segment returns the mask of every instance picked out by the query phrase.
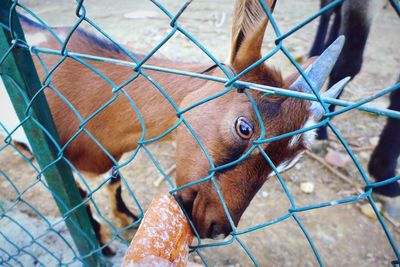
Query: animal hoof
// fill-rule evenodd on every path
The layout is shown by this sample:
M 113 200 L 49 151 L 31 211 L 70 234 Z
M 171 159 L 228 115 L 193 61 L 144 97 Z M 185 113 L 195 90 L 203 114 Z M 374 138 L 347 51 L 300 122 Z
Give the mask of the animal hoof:
M 328 141 L 326 140 L 316 140 L 311 146 L 311 150 L 315 153 L 324 155 L 327 151 L 328 145 Z
M 102 252 L 104 256 L 109 257 L 115 256 L 116 254 L 116 250 L 114 246 L 113 245 L 109 245 L 107 246 L 103 248 L 102 247 Z
M 387 197 L 379 195 L 375 195 L 376 198 L 383 204 L 382 211 L 387 215 L 397 222 L 400 222 L 400 197 Z

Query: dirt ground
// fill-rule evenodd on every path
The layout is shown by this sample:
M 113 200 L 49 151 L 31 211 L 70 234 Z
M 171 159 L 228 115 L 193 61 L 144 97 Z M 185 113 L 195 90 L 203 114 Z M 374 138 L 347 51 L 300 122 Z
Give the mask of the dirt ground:
M 361 213 L 359 207 L 364 201 L 313 210 L 298 214 L 314 241 L 326 266 L 389 266 L 395 255 L 378 221 L 367 217 Z M 377 1 L 369 40 L 366 49 L 362 71 L 347 87 L 342 99 L 357 101 L 395 83 L 400 65 L 400 20 L 391 7 L 384 9 L 385 1 Z M 104 0 L 89 1 L 85 2 L 88 16 L 116 39 L 136 52 L 146 53 L 165 37 L 170 29 L 167 17 L 149 1 L 116 0 L 112 2 Z M 242 239 L 261 266 L 317 266 L 317 262 L 305 237 L 292 218 L 271 226 L 243 235 Z M 219 59 L 224 60 L 229 52 L 231 15 L 233 1 L 224 0 L 214 1 L 193 1 L 178 22 Z M 293 169 L 282 174 L 298 206 L 335 200 L 356 195 L 355 187 L 344 182 L 312 158 L 305 156 Z M 48 192 L 40 182 L 35 184 L 35 175 L 31 167 L 12 149 L 7 148 L 0 152 L 0 203 L 5 210 L 15 203 L 16 195 L 9 182 L 3 178 L 5 173 L 12 180 L 20 191 L 34 184 L 21 198 L 44 215 L 51 225 L 59 220 L 59 213 Z M 352 111 L 335 118 L 334 123 L 354 148 L 361 148 L 356 154 L 363 167 L 367 165 L 371 150 L 384 124 L 385 118 L 358 111 Z M 4 251 L 15 254 L 16 248 L 6 241 L 6 237 L 18 246 L 29 245 L 29 238 L 11 219 L 19 222 L 35 237 L 48 231 L 47 224 L 26 204 L 22 201 L 5 214 L 9 217 L 0 218 L 0 256 L 5 257 Z M 286 213 L 289 203 L 277 178 L 273 176 L 263 187 L 256 196 L 240 221 L 239 229 L 245 229 L 276 218 Z M 121 171 L 145 210 L 154 195 L 167 192 L 170 187 L 164 182 L 158 188 L 153 185 L 160 173 L 143 151 Z M 318 10 L 320 1 L 314 0 L 295 1 L 281 0 L 277 5 L 274 15 L 281 32 L 285 32 Z M 27 0 L 19 3 L 25 4 L 51 25 L 72 25 L 75 20 L 73 1 Z M 209 63 L 204 54 L 182 35 L 176 34 L 155 56 L 184 61 Z M 251 261 L 237 242 L 227 246 L 201 250 L 210 266 L 249 266 Z M 318 24 L 314 21 L 283 42 L 294 56 L 305 55 L 311 46 Z M 64 262 L 70 262 L 73 256 L 70 251 L 56 234 L 49 232 L 37 241 L 46 247 Z M 150 150 L 165 170 L 174 164 L 175 143 L 165 142 L 149 146 Z M 117 225 L 109 211 L 107 190 L 99 189 L 93 196 L 103 214 Z M 55 265 L 57 261 L 36 244 L 25 248 L 47 266 Z M 294 69 L 283 55 L 279 53 L 268 62 L 287 75 Z M 340 170 L 356 185 L 362 183 L 362 179 L 354 164 L 350 163 Z M 118 254 L 110 260 L 118 267 L 127 246 L 117 240 L 112 243 L 117 246 Z M 272 29 L 268 28 L 263 50 L 268 51 L 274 46 Z M 161 1 L 174 14 L 179 8 L 183 1 Z M 301 182 L 312 182 L 316 189 L 310 194 L 303 193 L 300 189 Z M 27 266 L 35 264 L 32 258 L 23 253 L 17 258 Z M 387 223 L 396 243 L 400 245 L 399 230 Z M 71 240 L 63 223 L 55 227 L 66 239 Z M 124 198 L 132 210 L 137 210 L 131 197 L 124 191 Z M 386 107 L 388 102 L 386 96 L 373 104 L 379 107 Z M 89 180 L 91 188 L 95 188 L 103 181 L 99 178 Z M 343 150 L 333 137 L 330 146 L 337 150 Z M 129 240 L 134 232 L 130 230 L 122 234 Z M 198 262 L 198 256 L 192 256 L 190 260 Z M 121 162 L 129 158 L 129 153 Z

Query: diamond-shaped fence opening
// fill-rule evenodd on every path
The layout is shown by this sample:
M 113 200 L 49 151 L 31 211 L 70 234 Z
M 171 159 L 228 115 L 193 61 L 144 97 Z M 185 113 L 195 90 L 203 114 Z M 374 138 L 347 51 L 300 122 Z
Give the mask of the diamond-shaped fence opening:
M 361 112 L 400 119 L 400 112 L 367 104 L 399 90 L 400 83 L 376 91 L 376 83 L 353 102 L 324 97 L 299 63 L 298 52 L 292 45 L 300 42 L 292 36 L 300 36 L 304 28 L 327 12 L 331 12 L 347 1 L 336 0 L 300 20 L 297 13 L 292 15 L 294 23 L 279 24 L 280 20 L 291 20 L 284 12 L 272 15 L 270 1 L 259 0 L 262 13 L 270 22 L 267 38 L 273 41 L 263 48 L 263 56 L 237 72 L 233 67 L 222 63 L 215 54 L 214 47 L 220 39 L 213 40 L 232 19 L 229 12 L 234 6 L 233 1 L 218 3 L 150 1 L 136 4 L 145 10 L 126 13 L 122 17 L 136 21 L 126 25 L 150 35 L 149 41 L 137 37 L 138 47 L 147 47 L 144 55 L 132 52 L 124 45 L 136 46 L 129 41 L 112 37 L 92 16 L 101 9 L 89 1 L 76 1 L 74 10 L 58 3 L 34 3 L 30 1 L 7 0 L 0 3 L 0 72 L 4 85 L 2 96 L 7 92 L 18 116 L 15 116 L 10 104 L 1 109 L 8 121 L 1 121 L 0 172 L 0 263 L 5 266 L 98 265 L 109 261 L 119 265 L 134 229 L 138 226 L 152 194 L 166 191 L 175 196 L 178 192 L 206 184 L 214 195 L 231 228 L 230 235 L 222 241 L 204 241 L 191 221 L 197 239 L 191 247 L 191 259 L 209 265 L 253 264 L 324 265 L 332 255 L 332 262 L 350 263 L 342 259 L 351 256 L 354 246 L 360 245 L 358 252 L 367 263 L 376 264 L 389 263 L 399 265 L 398 229 L 388 223 L 380 212 L 372 194 L 375 189 L 397 181 L 399 176 L 389 177 L 385 181 L 374 182 L 369 176 L 362 161 L 363 148 L 356 144 L 350 130 L 344 130 L 336 120 L 348 115 L 354 123 Z M 194 122 L 188 118 L 191 111 L 206 107 L 214 114 L 222 109 L 215 101 L 236 93 L 251 105 L 259 132 L 257 137 L 232 160 L 217 162 Z M 324 124 L 331 129 L 333 148 L 347 155 L 350 178 L 328 164 L 318 155 L 308 151 L 307 170 L 300 173 L 316 178 L 318 189 L 310 198 L 301 194 L 295 169 L 291 180 L 281 175 L 282 167 L 269 148 L 283 140 L 301 138 Z M 275 175 L 258 193 L 243 217 L 244 225 L 235 226 L 236 215 L 227 204 L 226 198 L 232 199 L 221 184 L 221 174 L 252 160 L 256 153 Z M 273 135 L 268 120 L 263 120 L 264 109 L 255 96 L 255 92 L 272 101 L 277 97 L 320 104 L 323 109 L 321 121 Z M 171 141 L 179 128 L 184 128 L 209 165 L 203 176 L 177 187 L 174 178 L 174 153 L 178 148 Z M 284 58 L 304 79 L 308 93 L 247 81 L 246 77 L 265 62 L 269 63 L 275 57 Z M 220 89 L 182 107 L 180 102 L 185 88 L 200 86 L 206 81 L 214 82 Z M 118 189 L 131 212 L 128 223 L 112 218 L 113 197 L 109 192 L 118 179 Z M 185 53 L 187 47 L 198 52 L 190 58 L 202 58 L 202 64 L 182 63 L 171 64 L 168 53 Z M 84 164 L 94 159 L 113 167 L 112 173 L 97 167 L 104 179 L 90 179 Z M 327 169 L 352 185 L 336 186 L 337 194 L 328 193 Z M 346 242 L 348 231 L 357 231 L 359 235 L 374 235 L 367 239 L 385 251 L 369 251 L 375 245 L 359 244 L 363 239 Z M 53 28 L 44 18 L 46 13 L 53 13 L 53 22 L 65 15 L 72 27 Z M 369 204 L 377 221 L 367 219 L 353 207 L 363 201 Z M 139 107 L 141 102 L 160 100 L 160 109 L 152 113 Z M 94 154 L 66 156 L 84 144 L 89 144 Z M 148 134 L 169 113 L 176 118 L 165 127 Z M 103 20 L 121 27 L 125 22 L 116 20 L 113 8 Z M 385 14 L 399 15 L 399 2 L 392 0 Z M 113 126 L 126 124 L 126 136 L 115 136 Z M 127 143 L 124 155 L 113 150 L 112 142 Z M 62 114 L 50 113 L 49 101 L 62 107 Z M 161 33 L 139 20 L 151 21 L 163 27 Z M 99 224 L 107 239 L 98 240 L 95 229 Z M 69 129 L 67 134 L 57 132 L 60 122 Z M 19 141 L 24 137 L 23 128 L 30 142 L 29 148 Z M 181 51 L 169 51 L 172 41 L 179 45 Z M 327 108 L 330 103 L 342 107 L 331 113 Z M 297 250 L 296 262 L 292 262 L 289 250 Z M 350 221 L 351 227 L 338 226 L 342 219 Z M 67 84 L 81 88 L 73 93 L 67 90 Z M 91 98 L 90 105 L 82 106 L 81 98 Z M 116 246 L 117 256 L 107 259 L 112 250 Z M 216 76 L 210 75 L 212 69 L 219 69 L 221 74 Z M 192 6 L 196 15 L 193 19 L 188 15 Z M 298 40 L 311 43 L 310 35 Z M 295 124 L 289 116 L 284 124 Z M 203 15 L 196 7 L 212 13 Z M 138 140 L 133 147 L 127 139 Z M 357 136 L 361 143 L 369 137 Z M 39 38 L 39 45 L 29 42 Z M 24 28 L 34 27 L 33 34 Z M 210 39 L 203 40 L 199 37 L 210 35 Z M 194 159 L 191 168 L 198 168 Z M 84 37 L 85 42 L 79 42 L 79 36 Z M 132 94 L 132 88 L 141 93 Z M 27 42 L 24 35 L 31 35 Z M 346 215 L 336 216 L 335 212 Z

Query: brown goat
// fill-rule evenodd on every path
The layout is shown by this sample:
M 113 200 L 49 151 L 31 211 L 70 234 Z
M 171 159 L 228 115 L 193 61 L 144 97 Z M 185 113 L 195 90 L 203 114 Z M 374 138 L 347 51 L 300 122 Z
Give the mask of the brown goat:
M 150 81 L 140 75 L 123 88 L 128 96 L 121 93 L 114 101 L 85 124 L 85 130 L 70 142 L 71 138 L 80 130 L 80 121 L 67 104 L 52 90 L 46 89 L 46 96 L 63 145 L 68 143 L 65 154 L 78 170 L 100 175 L 110 170 L 115 164 L 90 137 L 88 132 L 118 161 L 124 153 L 136 149 L 143 130 L 128 97 L 136 104 L 146 124 L 146 139 L 157 137 L 177 122 L 176 112 L 167 100 Z M 298 99 L 279 96 L 264 96 L 261 92 L 250 90 L 245 94 L 233 90 L 184 113 L 185 120 L 190 125 L 206 148 L 215 166 L 221 166 L 237 159 L 250 149 L 254 141 L 260 138 L 261 126 L 249 97 L 253 98 L 259 110 L 266 134 L 265 138 L 276 136 L 304 128 L 319 120 L 324 112 L 320 104 Z M 115 96 L 112 86 L 92 71 L 74 59 L 68 58 L 52 74 L 52 84 L 75 108 L 84 120 Z M 236 165 L 216 173 L 214 178 L 221 192 L 235 226 L 253 197 L 269 176 L 274 174 L 272 167 L 268 164 L 260 150 L 255 149 L 245 160 Z M 230 65 L 236 73 L 241 72 L 261 58 L 261 47 L 268 19 L 259 0 L 239 0 L 236 4 L 233 17 L 231 55 Z M 181 190 L 177 193 L 191 217 L 198 232 L 202 238 L 226 235 L 232 230 L 213 183 L 209 180 Z M 198 143 L 185 125 L 181 124 L 175 134 L 169 134 L 164 140 L 175 138 L 177 144 L 176 165 L 177 176 L 176 185 L 181 186 L 207 176 L 211 166 Z M 182 109 L 225 89 L 223 84 L 199 79 L 153 71 L 144 71 L 162 87 L 178 106 Z M 291 168 L 313 140 L 313 133 L 308 132 L 259 146 L 269 156 L 279 171 Z M 73 52 L 125 60 L 131 59 L 110 42 L 102 40 L 78 29 L 69 41 L 67 48 Z M 243 81 L 312 93 L 302 76 L 297 79 L 293 75 L 285 81 L 280 73 L 264 64 L 260 64 L 242 77 Z M 307 69 L 308 77 L 319 91 L 334 64 L 344 41 L 341 37 Z M 136 74 L 131 68 L 92 60 L 91 65 L 100 71 L 117 85 L 121 85 Z M 54 49 L 61 49 L 54 38 L 41 27 L 23 18 L 23 24 L 28 40 L 36 40 L 37 45 Z M 208 66 L 151 58 L 147 64 L 196 72 L 204 70 Z M 109 187 L 114 191 L 119 188 L 119 201 L 112 201 L 115 214 L 124 213 L 123 220 L 126 225 L 136 217 L 127 210 L 120 197 L 120 181 L 115 175 Z M 336 97 L 347 81 L 342 80 L 326 93 L 328 97 Z M 47 66 L 52 66 L 59 60 L 59 56 L 42 55 Z M 219 68 L 206 73 L 215 76 L 225 76 Z M 65 36 L 69 29 L 55 28 L 57 35 Z M 35 59 L 41 79 L 45 76 L 43 69 Z M 269 1 L 268 6 L 273 9 L 275 1 Z

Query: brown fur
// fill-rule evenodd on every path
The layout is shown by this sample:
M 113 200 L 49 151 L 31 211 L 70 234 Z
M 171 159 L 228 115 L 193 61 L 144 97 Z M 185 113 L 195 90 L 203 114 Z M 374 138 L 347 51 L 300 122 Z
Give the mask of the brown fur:
M 259 137 L 261 129 L 251 103 L 246 95 L 233 90 L 224 95 L 188 111 L 183 116 L 199 137 L 216 165 L 220 166 L 238 158 L 250 148 L 253 141 Z M 126 152 L 133 150 L 137 145 L 142 133 L 138 118 L 125 95 L 120 91 L 117 99 L 85 124 L 84 128 L 94 136 L 116 161 Z M 92 71 L 73 59 L 67 58 L 52 75 L 52 84 L 75 108 L 84 119 L 88 117 L 116 95 L 111 92 L 112 87 Z M 255 151 L 247 159 L 236 166 L 218 173 L 214 176 L 236 225 L 240 217 L 257 191 L 265 181 L 272 170 L 259 151 Z M 264 32 L 268 22 L 258 0 L 239 0 L 235 8 L 232 30 L 232 43 L 231 64 L 236 72 L 240 72 L 261 58 L 261 49 Z M 202 237 L 212 237 L 221 233 L 226 234 L 231 230 L 219 199 L 210 181 L 177 192 L 190 213 L 198 231 Z M 135 102 L 146 124 L 146 139 L 156 137 L 165 131 L 177 121 L 175 110 L 150 82 L 141 76 L 124 87 L 124 91 Z M 264 97 L 261 92 L 250 92 L 256 102 L 261 114 L 267 137 L 275 136 L 301 128 L 309 117 L 308 102 L 296 99 L 273 96 Z M 181 109 L 224 90 L 223 84 L 198 79 L 152 71 L 144 71 L 161 86 Z M 176 131 L 177 153 L 176 157 L 177 173 L 177 185 L 180 186 L 208 175 L 210 165 L 195 139 L 182 123 Z M 84 131 L 69 144 L 65 151 L 66 156 L 78 169 L 97 174 L 104 173 L 113 166 L 113 162 Z M 67 143 L 79 129 L 80 121 L 63 100 L 49 89 L 45 89 L 48 102 L 63 144 Z M 130 59 L 121 53 L 114 52 L 97 45 L 78 32 L 71 38 L 68 45 L 69 51 L 128 60 Z M 289 85 L 282 78 L 280 73 L 263 63 L 245 75 L 241 80 L 284 88 Z M 290 137 L 277 142 L 261 145 L 276 165 L 291 159 L 305 148 L 302 142 L 289 149 L 288 144 Z M 109 63 L 88 62 L 112 80 L 116 85 L 120 85 L 136 74 L 129 68 Z M 254 134 L 250 140 L 242 140 L 235 131 L 234 123 L 239 116 L 244 116 L 254 124 Z M 197 64 L 193 65 L 158 59 L 150 59 L 149 64 L 198 72 L 207 67 Z M 60 58 L 55 56 L 44 56 L 45 62 L 49 67 L 54 65 Z M 42 46 L 57 48 L 54 41 L 50 41 Z M 218 69 L 209 74 L 220 76 L 224 75 Z M 45 73 L 39 68 L 39 73 L 42 78 Z M 271 8 L 275 1 L 267 1 Z
M 115 96 L 111 91 L 112 87 L 95 73 L 80 63 L 68 57 L 55 71 L 52 75 L 52 84 L 73 106 L 84 120 Z M 85 125 L 85 129 L 92 134 L 109 153 L 117 160 L 126 152 L 135 149 L 138 141 L 141 136 L 142 129 L 138 119 L 128 99 L 120 92 L 118 98 L 92 119 Z M 147 132 L 146 139 L 152 138 L 164 132 L 177 120 L 174 109 L 155 87 L 147 80 L 142 75 L 123 88 L 137 106 L 146 123 Z M 66 156 L 78 169 L 95 174 L 100 174 L 106 172 L 113 166 L 113 162 L 91 138 L 84 131 L 67 146 Z M 60 97 L 50 89 L 45 89 L 46 94 L 62 143 L 65 144 L 79 129 L 80 120 Z M 192 78 L 157 72 L 149 71 L 145 72 L 162 86 L 176 103 L 180 102 L 185 94 L 199 88 L 206 81 Z M 123 59 L 128 60 L 127 56 L 113 53 L 74 33 L 68 45 L 71 52 Z M 130 68 L 113 64 L 90 61 L 87 61 L 90 65 L 99 70 L 118 86 L 136 74 Z M 176 65 L 176 62 L 161 60 L 150 60 L 149 64 L 155 64 L 162 67 Z M 48 67 L 52 67 L 61 57 L 45 55 L 43 57 Z M 180 67 L 190 71 L 202 70 L 205 66 L 185 64 L 180 63 Z M 41 79 L 45 74 L 39 63 L 35 60 Z M 54 42 L 49 35 L 50 41 L 42 46 L 54 48 Z

